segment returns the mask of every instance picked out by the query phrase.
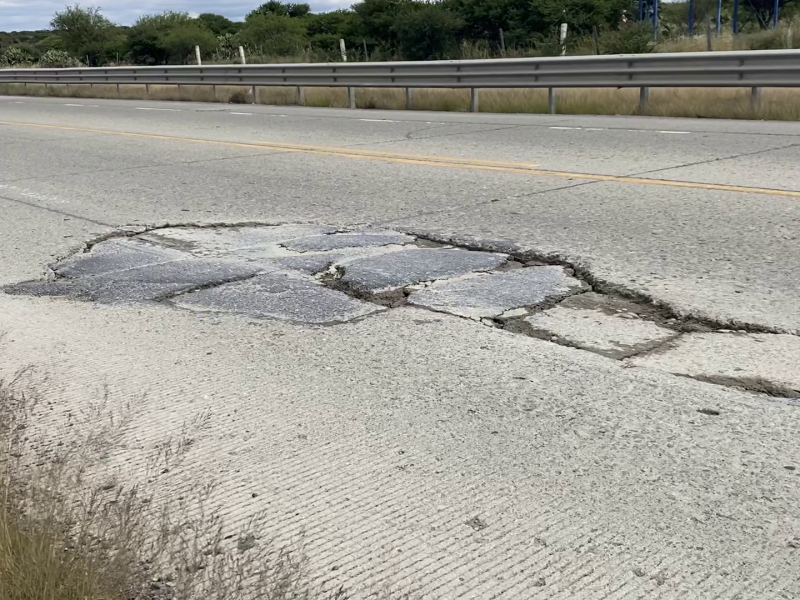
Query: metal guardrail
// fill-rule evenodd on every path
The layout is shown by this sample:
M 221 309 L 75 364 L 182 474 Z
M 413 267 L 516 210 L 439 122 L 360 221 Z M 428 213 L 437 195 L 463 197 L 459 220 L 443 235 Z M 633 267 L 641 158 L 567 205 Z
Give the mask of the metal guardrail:
M 640 87 L 640 103 L 646 103 L 649 87 L 750 87 L 757 102 L 761 87 L 800 87 L 800 50 L 776 51 L 717 52 L 479 60 L 411 62 L 335 63 L 85 68 L 53 69 L 0 69 L 0 83 L 89 85 L 98 84 L 183 85 L 248 86 L 256 93 L 259 86 L 290 86 L 299 88 L 301 101 L 303 87 L 348 87 L 351 108 L 355 106 L 355 88 L 405 88 L 408 108 L 413 104 L 411 89 L 417 88 L 467 88 L 471 90 L 471 110 L 478 111 L 478 90 L 482 88 L 545 88 L 549 89 L 550 111 L 555 112 L 556 88 Z

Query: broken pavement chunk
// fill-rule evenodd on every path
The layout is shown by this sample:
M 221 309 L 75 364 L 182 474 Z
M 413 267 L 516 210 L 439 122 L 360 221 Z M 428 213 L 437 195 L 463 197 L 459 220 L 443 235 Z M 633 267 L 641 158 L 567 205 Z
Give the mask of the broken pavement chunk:
M 89 252 L 80 254 L 60 262 L 54 269 L 59 276 L 72 278 L 97 275 L 150 265 L 164 263 L 189 258 L 185 253 L 138 240 L 125 238 L 103 241 L 93 246 Z
M 142 235 L 141 238 L 169 247 L 178 249 L 191 253 L 196 256 L 223 256 L 235 251 L 247 248 L 256 248 L 274 246 L 297 237 L 306 237 L 336 232 L 334 227 L 310 225 L 281 225 L 277 226 L 206 227 L 177 227 L 158 229 Z
M 97 275 L 73 278 L 64 278 L 49 282 L 26 282 L 4 287 L 5 293 L 41 296 L 61 296 L 79 300 L 86 300 L 104 303 L 115 303 L 156 300 L 209 285 L 217 285 L 255 275 L 263 270 L 264 265 L 250 265 L 246 263 L 198 259 L 187 259 L 110 272 Z
M 620 359 L 650 349 L 674 338 L 678 335 L 675 331 L 662 327 L 651 321 L 643 319 L 628 309 L 633 304 L 625 300 L 611 299 L 592 293 L 569 298 L 556 307 L 526 317 L 523 321 L 539 337 L 546 339 L 555 338 L 560 342 L 610 357 Z
M 436 282 L 410 295 L 408 303 L 473 319 L 497 317 L 509 310 L 541 304 L 546 301 L 560 298 L 583 289 L 584 285 L 578 280 L 567 275 L 562 267 L 554 266 L 541 266 L 514 270 L 501 273 L 483 274 L 461 280 Z
M 355 248 L 406 244 L 416 241 L 413 237 L 393 231 L 383 232 L 362 232 L 340 233 L 325 235 L 319 235 L 293 239 L 281 244 L 287 249 L 300 252 L 320 252 L 350 248 Z
M 236 313 L 243 315 L 319 324 L 344 322 L 382 310 L 381 307 L 352 298 L 343 293 L 324 287 L 309 279 L 286 273 L 273 273 L 258 276 L 245 281 L 199 291 L 179 297 L 174 301 L 176 305 L 189 309 Z
M 345 273 L 341 281 L 349 287 L 358 291 L 375 293 L 394 289 L 416 283 L 460 276 L 477 271 L 486 271 L 497 268 L 506 263 L 508 256 L 503 254 L 455 249 L 409 249 L 355 260 L 345 264 Z
M 786 334 L 742 333 L 690 333 L 682 336 L 665 349 L 631 359 L 633 365 L 657 369 L 725 385 L 740 385 L 748 389 L 788 397 L 800 398 L 800 337 Z

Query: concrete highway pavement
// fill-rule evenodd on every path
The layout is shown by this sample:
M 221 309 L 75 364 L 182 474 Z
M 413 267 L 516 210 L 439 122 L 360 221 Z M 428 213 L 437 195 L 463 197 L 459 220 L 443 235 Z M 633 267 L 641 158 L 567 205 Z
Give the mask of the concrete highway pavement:
M 739 325 L 753 324 L 782 331 L 800 330 L 800 304 L 796 300 L 800 252 L 798 241 L 800 124 L 723 122 L 636 118 L 398 113 L 336 110 L 24 98 L 2 100 L 3 159 L 0 196 L 72 214 L 75 231 L 141 223 L 260 220 L 269 222 L 318 220 L 330 224 L 368 223 L 509 241 L 587 265 L 598 278 L 647 295 L 685 312 Z M 376 160 L 375 155 L 344 158 L 337 148 L 501 162 L 497 165 L 447 167 L 416 159 Z M 82 237 L 62 239 L 59 247 L 43 243 L 31 261 L 3 274 L 5 282 L 38 272 L 49 254 L 62 254 Z M 534 164 L 549 172 L 526 174 L 508 162 Z M 280 148 L 276 144 L 323 146 L 317 149 Z M 22 253 L 11 264 L 27 261 Z M 2 236 L 19 236 L 18 228 Z M 658 184 L 637 182 L 644 177 Z
M 282 517 L 261 522 L 261 535 L 287 540 L 303 531 L 314 577 L 328 586 L 344 584 L 359 598 L 384 585 L 424 598 L 790 598 L 800 596 L 800 507 L 797 393 L 800 259 L 800 124 L 632 118 L 388 112 L 95 100 L 0 98 L 0 284 L 13 294 L 0 295 L 2 372 L 37 363 L 47 372 L 55 412 L 41 421 L 46 431 L 56 431 L 63 415 L 89 405 L 106 383 L 116 404 L 142 397 L 120 438 L 125 449 L 103 465 L 137 481 L 152 448 L 198 414 L 212 414 L 180 470 L 157 480 L 158 493 L 180 493 L 194 480 L 215 479 L 223 511 L 237 528 L 263 512 Z M 321 235 L 343 241 L 320 291 L 352 294 L 362 305 L 320 327 L 281 302 L 255 305 L 241 294 L 242 261 L 265 260 L 261 279 L 280 300 L 306 293 L 301 273 L 276 282 L 276 261 L 310 260 Z M 552 282 L 569 300 L 520 312 L 519 290 L 499 287 L 545 262 L 566 267 Z M 450 266 L 446 280 L 426 286 L 440 264 L 409 264 L 396 257 L 446 256 L 431 240 L 494 253 L 484 266 Z M 142 286 L 162 285 L 163 270 L 203 264 L 203 297 L 182 279 L 174 305 L 213 308 L 212 312 L 162 306 L 163 295 L 141 296 Z M 333 233 L 354 228 L 394 239 L 362 252 L 358 235 Z M 60 275 L 46 299 L 19 282 L 53 277 Z M 209 224 L 251 224 L 232 232 L 167 226 Z M 386 281 L 404 285 L 409 302 L 399 306 Z M 262 229 L 256 224 L 309 223 L 313 229 Z M 270 241 L 240 243 L 229 236 L 268 236 Z M 488 288 L 502 299 L 475 304 Z M 59 261 L 94 242 L 90 254 Z M 347 281 L 361 268 L 360 288 Z M 146 271 L 130 288 L 129 273 Z

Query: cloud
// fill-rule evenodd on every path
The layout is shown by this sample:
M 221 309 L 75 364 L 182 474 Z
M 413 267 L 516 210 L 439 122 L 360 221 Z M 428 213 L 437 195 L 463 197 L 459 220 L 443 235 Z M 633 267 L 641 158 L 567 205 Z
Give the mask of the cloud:
M 170 10 L 195 14 L 210 12 L 220 14 L 235 20 L 240 20 L 265 0 L 132 0 L 97 0 L 97 2 L 83 2 L 83 5 L 97 4 L 101 6 L 103 14 L 116 23 L 130 26 L 139 16 Z M 0 31 L 11 31 L 47 29 L 54 13 L 64 8 L 72 0 L 31 0 L 24 3 L 18 0 L 0 0 Z M 352 4 L 354 0 L 310 0 L 312 11 L 319 12 L 348 7 Z

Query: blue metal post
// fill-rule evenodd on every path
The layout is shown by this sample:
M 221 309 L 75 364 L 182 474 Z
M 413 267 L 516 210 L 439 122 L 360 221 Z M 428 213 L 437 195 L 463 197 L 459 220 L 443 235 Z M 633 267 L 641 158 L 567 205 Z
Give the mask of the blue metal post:
M 722 0 L 717 0 L 717 4 L 716 25 L 716 34 L 719 36 L 721 32 L 721 16 L 722 4 Z
M 637 17 L 640 22 L 644 19 L 644 1 L 646 0 L 638 0 L 638 8 Z
M 688 33 L 690 36 L 694 35 L 694 20 L 695 4 L 695 0 L 689 0 L 688 25 Z
M 774 0 L 773 9 L 772 21 L 772 25 L 773 29 L 777 28 L 778 24 L 779 1 L 780 0 Z
M 739 16 L 739 0 L 733 0 L 733 14 L 732 18 L 733 22 L 732 24 L 733 30 L 734 35 L 738 34 Z
M 653 15 L 652 19 L 654 28 L 657 37 L 658 33 L 659 22 L 658 11 L 659 0 L 653 0 Z M 775 0 L 776 3 L 779 0 Z

